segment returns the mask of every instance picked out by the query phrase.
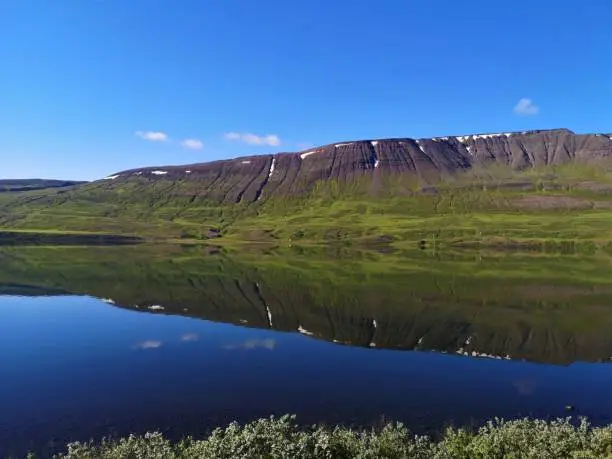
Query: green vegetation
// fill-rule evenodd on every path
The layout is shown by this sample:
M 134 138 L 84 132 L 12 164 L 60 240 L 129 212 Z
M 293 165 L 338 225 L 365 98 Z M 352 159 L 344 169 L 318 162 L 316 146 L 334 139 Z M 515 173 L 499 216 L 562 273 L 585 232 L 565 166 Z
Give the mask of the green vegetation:
M 105 181 L 91 183 L 68 189 L 5 194 L 11 197 L 0 197 L 0 228 L 75 231 L 133 235 L 170 240 L 207 240 L 210 228 L 221 229 L 224 245 L 245 241 L 281 244 L 316 244 L 325 243 L 362 245 L 391 244 L 400 247 L 411 247 L 423 240 L 427 245 L 521 247 L 540 250 L 563 250 L 570 245 L 575 250 L 590 252 L 605 247 L 612 239 L 612 174 L 607 164 L 591 165 L 568 164 L 563 166 L 515 171 L 499 166 L 472 169 L 464 173 L 446 178 L 435 186 L 412 183 L 411 178 L 392 174 L 381 178 L 380 188 L 373 192 L 371 178 L 363 176 L 349 183 L 332 180 L 320 181 L 309 195 L 284 197 L 272 196 L 251 204 L 226 203 L 198 195 L 198 181 L 183 180 L 153 180 L 134 178 L 116 184 Z
M 280 418 L 261 419 L 245 425 L 233 424 L 213 431 L 208 438 L 201 440 L 187 439 L 173 445 L 158 432 L 114 440 L 104 440 L 99 443 L 71 443 L 66 453 L 56 457 L 70 459 L 107 459 L 140 458 L 144 459 L 201 458 L 214 459 L 255 458 L 347 459 L 351 458 L 372 459 L 386 458 L 443 459 L 481 459 L 498 458 L 527 459 L 600 458 L 612 457 L 612 426 L 596 428 L 583 419 L 577 426 L 568 418 L 548 422 L 526 419 L 511 421 L 493 420 L 474 433 L 464 429 L 448 428 L 437 441 L 423 436 L 413 436 L 402 424 L 389 424 L 377 430 L 359 431 L 343 427 L 314 426 L 309 429 L 301 429 L 292 417 L 284 416 Z

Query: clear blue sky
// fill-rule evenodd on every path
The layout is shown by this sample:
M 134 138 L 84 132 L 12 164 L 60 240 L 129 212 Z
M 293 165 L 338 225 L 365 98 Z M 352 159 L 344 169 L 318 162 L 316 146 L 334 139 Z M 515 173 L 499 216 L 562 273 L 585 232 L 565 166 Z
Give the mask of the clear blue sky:
M 347 140 L 402 136 L 416 137 L 560 127 L 582 132 L 612 132 L 612 0 L 603 0 L 223 0 L 1 0 L 0 9 L 0 177 L 94 179 L 124 169 L 142 166 L 191 163 L 249 154 L 299 150 L 302 146 Z

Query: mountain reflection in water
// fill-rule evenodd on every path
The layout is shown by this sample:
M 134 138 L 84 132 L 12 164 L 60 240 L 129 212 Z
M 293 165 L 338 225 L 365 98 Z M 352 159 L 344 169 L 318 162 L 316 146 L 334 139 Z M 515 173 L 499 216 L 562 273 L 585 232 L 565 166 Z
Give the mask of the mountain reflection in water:
M 296 332 L 338 344 L 383 349 L 423 350 L 499 359 L 517 359 L 566 365 L 575 361 L 609 361 L 612 356 L 612 274 L 606 258 L 533 254 L 485 255 L 478 253 L 433 254 L 421 251 L 392 255 L 339 249 L 274 251 L 266 254 L 256 250 L 235 256 L 215 248 L 138 246 L 128 247 L 46 249 L 42 248 L 7 249 L 0 251 L 0 294 L 41 295 L 73 294 L 94 296 L 115 306 L 151 313 L 180 315 L 245 326 Z
M 386 254 L 340 249 L 241 249 L 239 255 L 210 247 L 151 246 L 143 245 L 119 247 L 13 247 L 0 250 L 0 426 L 0 456 L 23 456 L 29 450 L 45 455 L 71 441 L 160 430 L 173 439 L 205 435 L 212 427 L 274 414 L 295 413 L 301 423 L 377 424 L 382 416 L 404 422 L 413 432 L 434 433 L 449 423 L 476 425 L 494 417 L 567 416 L 566 405 L 572 405 L 572 414 L 588 416 L 595 424 L 612 422 L 611 364 L 612 282 L 608 257 L 552 256 L 542 254 L 432 253 L 424 251 Z

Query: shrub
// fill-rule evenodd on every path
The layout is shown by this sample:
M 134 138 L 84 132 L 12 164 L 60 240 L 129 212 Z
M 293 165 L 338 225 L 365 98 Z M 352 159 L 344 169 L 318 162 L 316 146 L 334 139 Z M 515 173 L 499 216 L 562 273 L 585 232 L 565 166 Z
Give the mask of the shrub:
M 143 436 L 131 436 L 117 440 L 103 440 L 99 443 L 70 443 L 66 453 L 55 457 L 69 459 L 117 459 L 121 458 L 140 459 L 193 459 L 197 458 L 224 459 L 244 458 L 349 459 L 409 458 L 418 459 L 474 459 L 497 458 L 527 459 L 590 458 L 612 458 L 612 426 L 596 428 L 583 419 L 576 425 L 570 418 L 547 421 L 526 419 L 507 421 L 496 419 L 487 423 L 476 432 L 451 428 L 446 430 L 439 441 L 411 434 L 402 424 L 389 424 L 378 430 L 357 430 L 341 427 L 330 428 L 319 426 L 303 429 L 296 424 L 295 416 L 262 419 L 243 425 L 234 422 L 225 428 L 217 428 L 204 440 L 189 438 L 173 445 L 159 433 L 148 433 Z

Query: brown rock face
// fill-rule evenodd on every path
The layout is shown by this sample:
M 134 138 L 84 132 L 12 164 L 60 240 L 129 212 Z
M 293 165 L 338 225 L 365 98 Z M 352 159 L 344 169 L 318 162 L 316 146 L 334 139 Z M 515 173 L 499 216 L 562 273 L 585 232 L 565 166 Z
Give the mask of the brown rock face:
M 476 165 L 501 164 L 517 169 L 549 165 L 557 165 L 574 161 L 588 163 L 612 156 L 612 134 L 576 134 L 566 129 L 415 139 L 407 138 L 345 142 L 318 147 L 296 153 L 283 153 L 255 156 L 190 165 L 137 169 L 122 172 L 111 178 L 116 181 L 134 179 L 192 182 L 192 188 L 198 198 L 225 203 L 250 203 L 273 196 L 299 195 L 310 192 L 319 181 L 333 180 L 347 184 L 358 181 L 371 182 L 371 189 L 375 191 L 384 177 L 399 176 L 413 177 L 421 184 L 434 183 L 441 177 Z

